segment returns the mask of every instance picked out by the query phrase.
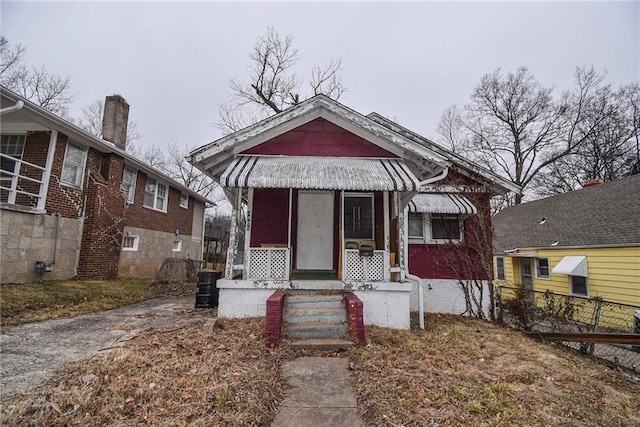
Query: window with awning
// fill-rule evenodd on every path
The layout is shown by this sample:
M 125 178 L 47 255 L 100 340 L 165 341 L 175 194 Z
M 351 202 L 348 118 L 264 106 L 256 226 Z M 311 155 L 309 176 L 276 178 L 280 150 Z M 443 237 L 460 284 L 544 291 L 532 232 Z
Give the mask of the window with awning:
M 428 194 L 422 193 L 414 196 L 412 200 L 408 203 L 409 212 L 416 213 L 445 214 L 451 214 L 460 215 L 477 213 L 477 208 L 464 196 L 457 194 Z
M 587 258 L 586 256 L 566 256 L 552 269 L 552 273 L 557 274 L 562 274 L 572 276 L 588 277 Z

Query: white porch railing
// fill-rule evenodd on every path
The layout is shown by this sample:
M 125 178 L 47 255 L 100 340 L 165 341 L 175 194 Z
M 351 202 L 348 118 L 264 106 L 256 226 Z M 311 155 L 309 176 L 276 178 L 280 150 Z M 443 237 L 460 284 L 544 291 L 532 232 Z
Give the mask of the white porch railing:
M 244 263 L 250 267 L 247 270 L 247 279 L 266 279 L 289 280 L 289 263 L 290 257 L 288 248 L 249 248 L 249 259 Z
M 40 210 L 44 209 L 44 201 L 43 192 L 45 189 L 44 180 L 45 168 L 25 161 L 17 158 L 0 153 L 1 158 L 10 160 L 14 166 L 13 171 L 9 170 L 2 170 L 0 173 L 0 183 L 1 201 L 5 203 L 26 206 Z M 21 169 L 26 169 L 31 176 L 21 174 Z M 39 179 L 35 177 L 39 175 Z
M 385 268 L 388 264 L 386 254 L 384 250 L 373 250 L 373 257 L 361 257 L 358 249 L 345 249 L 345 281 L 384 281 L 386 276 Z

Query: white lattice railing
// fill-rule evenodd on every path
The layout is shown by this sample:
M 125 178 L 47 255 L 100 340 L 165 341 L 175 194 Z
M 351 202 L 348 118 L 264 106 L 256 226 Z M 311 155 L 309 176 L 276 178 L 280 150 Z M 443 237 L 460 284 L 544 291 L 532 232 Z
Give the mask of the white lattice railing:
M 247 271 L 247 279 L 270 279 L 287 280 L 289 277 L 289 248 L 250 248 L 248 263 L 249 267 Z
M 358 249 L 345 249 L 345 280 L 350 281 L 381 281 L 385 280 L 385 267 L 387 264 L 385 261 L 385 250 L 373 250 L 373 257 L 361 257 Z

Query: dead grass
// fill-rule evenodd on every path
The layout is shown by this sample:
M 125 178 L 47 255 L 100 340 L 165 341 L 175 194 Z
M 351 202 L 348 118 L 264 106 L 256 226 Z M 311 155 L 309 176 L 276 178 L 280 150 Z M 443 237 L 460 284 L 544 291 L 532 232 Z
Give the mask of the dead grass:
M 443 315 L 428 315 L 426 331 L 396 331 L 373 327 L 367 328 L 368 347 L 351 350 L 351 359 L 354 365 L 353 380 L 358 397 L 360 414 L 366 425 L 457 425 L 474 426 L 495 425 L 640 426 L 640 384 L 620 373 L 594 361 L 549 344 L 540 343 L 504 327 L 472 319 Z
M 577 426 L 640 426 L 640 384 L 624 374 L 565 349 L 538 342 L 507 328 L 473 319 L 442 315 L 428 315 L 426 331 L 401 331 L 372 327 L 366 328 L 369 345 L 340 354 L 350 358 L 353 384 L 357 394 L 359 413 L 366 425 L 376 426 L 461 425 L 467 426 L 550 425 Z M 176 330 L 143 332 L 126 347 L 64 367 L 57 381 L 2 404 L 0 424 L 12 426 L 49 425 L 269 425 L 287 390 L 279 371 L 282 362 L 311 352 L 294 352 L 285 345 L 273 351 L 264 348 L 264 319 L 219 320 L 212 335 L 202 331 L 202 319 L 195 316 L 190 326 Z M 317 355 L 332 356 L 336 353 L 324 352 Z
M 195 295 L 197 286 L 195 283 L 155 283 L 147 279 L 127 279 L 108 281 L 69 281 L 47 282 L 35 284 L 0 285 L 0 319 L 3 325 L 13 325 L 33 322 L 56 318 L 64 318 L 111 309 L 153 298 L 167 296 Z
M 279 367 L 281 358 L 292 356 L 288 351 L 268 351 L 263 342 L 264 321 L 255 319 L 218 321 L 213 334 L 202 332 L 202 321 L 195 322 L 189 327 L 169 332 L 148 332 L 141 335 L 125 348 L 91 358 L 82 362 L 68 365 L 59 381 L 3 404 L 1 425 L 12 426 L 71 425 L 229 425 L 267 425 L 273 418 L 284 395 L 284 385 L 280 377 Z

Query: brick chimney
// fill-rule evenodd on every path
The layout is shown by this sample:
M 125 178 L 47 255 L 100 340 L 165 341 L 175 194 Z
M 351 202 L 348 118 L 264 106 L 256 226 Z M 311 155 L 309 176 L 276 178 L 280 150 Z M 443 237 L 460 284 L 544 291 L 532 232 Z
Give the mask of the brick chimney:
M 124 151 L 126 146 L 127 129 L 129 109 L 129 105 L 123 97 L 119 95 L 112 95 L 105 98 L 104 112 L 102 126 L 102 138 L 113 143 Z
M 583 188 L 586 188 L 604 183 L 604 181 L 602 178 L 598 178 L 596 179 L 591 179 L 586 182 L 583 184 Z

